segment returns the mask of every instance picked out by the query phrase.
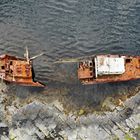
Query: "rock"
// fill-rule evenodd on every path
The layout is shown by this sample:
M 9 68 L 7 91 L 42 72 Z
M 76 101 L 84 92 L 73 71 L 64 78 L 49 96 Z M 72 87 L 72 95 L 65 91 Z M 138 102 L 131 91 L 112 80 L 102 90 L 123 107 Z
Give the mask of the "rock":
M 29 135 L 24 128 L 20 128 L 12 130 L 10 132 L 10 138 L 13 138 L 15 140 L 32 140 L 32 136 Z
M 41 129 L 36 129 L 35 134 L 42 140 L 44 140 L 45 136 L 44 133 L 41 133 L 43 132 L 39 130 Z
M 19 99 L 14 98 L 14 101 L 8 101 L 11 99 L 6 95 L 1 94 L 0 99 L 0 108 L 1 106 L 0 115 L 4 121 L 8 119 L 13 121 L 7 125 L 3 123 L 0 123 L 0 129 L 5 133 L 1 133 L 1 138 L 6 140 L 9 132 L 9 139 L 22 140 L 26 140 L 51 139 L 58 140 L 56 139 L 73 140 L 80 139 L 89 140 L 97 139 L 100 140 L 107 140 L 113 138 L 113 136 L 120 139 L 124 139 L 125 135 L 124 132 L 129 132 L 130 131 L 129 127 L 133 129 L 133 128 L 137 127 L 140 123 L 140 116 L 138 111 L 134 111 L 130 106 L 126 107 L 128 103 L 134 104 L 136 100 L 133 98 L 127 103 L 125 108 L 121 107 L 116 107 L 112 103 L 112 99 L 110 98 L 104 102 L 103 107 L 109 107 L 113 112 L 108 112 L 88 114 L 85 117 L 83 109 L 79 111 L 79 115 L 78 117 L 73 113 L 66 115 L 63 108 L 62 104 L 57 100 L 51 103 L 46 103 L 36 99 L 32 102 L 28 102 L 21 106 Z M 135 110 L 139 107 L 137 103 Z M 120 128 L 121 128 L 125 131 L 123 132 Z M 134 136 L 130 134 L 131 137 Z
M 17 110 L 13 117 L 13 121 L 24 120 L 26 119 L 33 120 L 35 119 L 44 106 L 44 105 L 38 102 L 33 102 Z
M 36 119 L 38 120 L 35 120 L 35 125 L 37 128 L 38 130 L 39 128 L 39 132 L 40 131 L 46 136 L 50 135 L 49 134 L 49 132 L 45 124 L 47 123 L 43 123 L 45 122 L 40 119 Z
M 3 135 L 1 136 L 1 140 L 9 140 L 9 138 L 7 136 Z
M 61 103 L 57 100 L 52 103 L 52 104 L 58 111 L 63 112 L 64 109 L 63 108 L 62 104 L 59 104 Z
M 26 133 L 28 133 L 28 135 L 34 135 L 37 129 L 33 122 L 32 122 L 29 120 L 27 120 L 23 126 L 21 127 L 25 129 Z
M 134 128 L 135 127 L 131 119 L 130 118 L 125 120 L 127 125 L 131 128 Z
M 105 99 L 102 105 L 102 107 L 108 110 L 109 109 L 110 110 L 114 110 L 116 107 L 113 102 L 114 99 L 110 97 L 109 97 Z
M 68 140 L 68 136 L 66 134 L 64 130 L 62 131 L 60 131 L 59 134 L 60 135 L 63 137 L 63 140 Z
M 0 123 L 0 135 L 3 135 L 8 136 L 9 134 L 9 127 L 4 123 Z

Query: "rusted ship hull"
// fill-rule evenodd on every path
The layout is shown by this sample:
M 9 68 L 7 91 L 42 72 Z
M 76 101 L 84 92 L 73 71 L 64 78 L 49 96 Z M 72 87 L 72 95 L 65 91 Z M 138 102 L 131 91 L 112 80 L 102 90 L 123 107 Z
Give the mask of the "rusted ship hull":
M 34 75 L 33 70 L 32 61 L 26 59 L 13 56 L 9 55 L 1 55 L 0 58 L 0 79 L 1 79 L 7 83 L 14 83 L 26 86 L 33 86 L 40 87 L 44 87 L 44 85 L 38 82 L 34 81 Z
M 22 86 L 27 86 L 31 87 L 29 86 L 34 87 L 44 87 L 46 86 L 39 82 L 32 82 L 34 81 L 30 82 L 19 82 L 17 83 L 16 81 L 12 81 L 4 80 L 7 85 L 8 83 L 11 84 L 9 83 L 18 84 Z
M 102 83 L 115 82 L 132 80 L 139 79 L 140 77 L 140 56 L 130 56 L 112 55 L 98 55 L 88 60 L 84 60 L 79 63 L 78 70 L 78 78 L 81 82 L 83 84 L 93 84 Z

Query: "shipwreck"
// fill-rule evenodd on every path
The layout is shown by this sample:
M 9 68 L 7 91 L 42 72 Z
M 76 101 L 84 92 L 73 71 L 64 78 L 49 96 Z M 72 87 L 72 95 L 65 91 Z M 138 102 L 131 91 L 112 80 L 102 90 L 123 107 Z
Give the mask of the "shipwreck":
M 31 58 L 29 58 L 29 53 L 27 47 L 26 49 L 25 58 L 22 58 L 6 54 L 2 55 L 0 55 L 0 79 L 6 83 L 14 83 L 26 86 L 33 86 L 40 87 L 44 87 L 44 85 L 34 80 L 35 75 L 34 74 L 33 65 L 32 60 L 41 55 L 43 54 L 40 54 Z
M 140 77 L 140 56 L 132 56 L 114 55 L 96 55 L 89 59 L 87 59 L 81 60 L 78 64 L 78 78 L 82 84 L 86 85 L 89 84 L 104 83 L 113 82 L 126 81 L 130 80 L 139 79 Z

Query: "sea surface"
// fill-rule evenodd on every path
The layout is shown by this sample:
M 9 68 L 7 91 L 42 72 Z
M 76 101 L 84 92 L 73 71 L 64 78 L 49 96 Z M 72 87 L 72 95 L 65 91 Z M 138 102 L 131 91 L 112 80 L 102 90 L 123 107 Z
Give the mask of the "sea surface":
M 8 53 L 22 57 L 24 57 L 25 49 L 26 45 L 29 49 L 30 55 L 31 57 L 42 52 L 44 53 L 44 55 L 34 60 L 34 67 L 36 75 L 36 79 L 46 84 L 55 82 L 56 81 L 62 83 L 70 84 L 74 84 L 77 78 L 77 69 L 76 71 L 77 64 L 70 63 L 62 64 L 55 64 L 55 60 L 56 61 L 63 58 L 74 58 L 93 55 L 96 54 L 115 54 L 140 55 L 140 0 L 0 0 L 0 54 Z M 107 93 L 114 91 L 112 85 L 108 88 L 107 86 Z M 90 95 L 86 96 L 83 96 L 81 100 L 90 98 Z M 97 93 L 98 88 L 96 87 L 91 91 L 96 91 L 93 93 Z M 100 91 L 104 91 L 104 86 L 99 87 Z M 102 93 L 99 95 L 103 97 Z M 74 95 L 73 98 L 78 97 Z M 84 91 L 80 88 L 81 92 Z M 97 101 L 96 98 L 92 97 Z M 125 86 L 121 86 L 122 88 Z

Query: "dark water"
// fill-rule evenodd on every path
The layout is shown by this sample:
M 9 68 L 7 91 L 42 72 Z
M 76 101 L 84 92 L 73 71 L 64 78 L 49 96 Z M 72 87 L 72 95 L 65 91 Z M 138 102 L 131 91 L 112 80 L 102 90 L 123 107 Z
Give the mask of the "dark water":
M 0 0 L 0 55 L 7 52 L 14 55 L 23 56 L 25 46 L 28 46 L 31 56 L 38 54 L 40 52 L 44 52 L 45 54 L 34 61 L 34 66 L 36 74 L 36 78 L 42 82 L 46 83 L 51 80 L 63 82 L 68 83 L 76 80 L 76 64 L 67 64 L 63 65 L 59 64 L 55 65 L 52 63 L 61 58 L 73 58 L 90 55 L 102 53 L 140 55 L 140 0 Z

